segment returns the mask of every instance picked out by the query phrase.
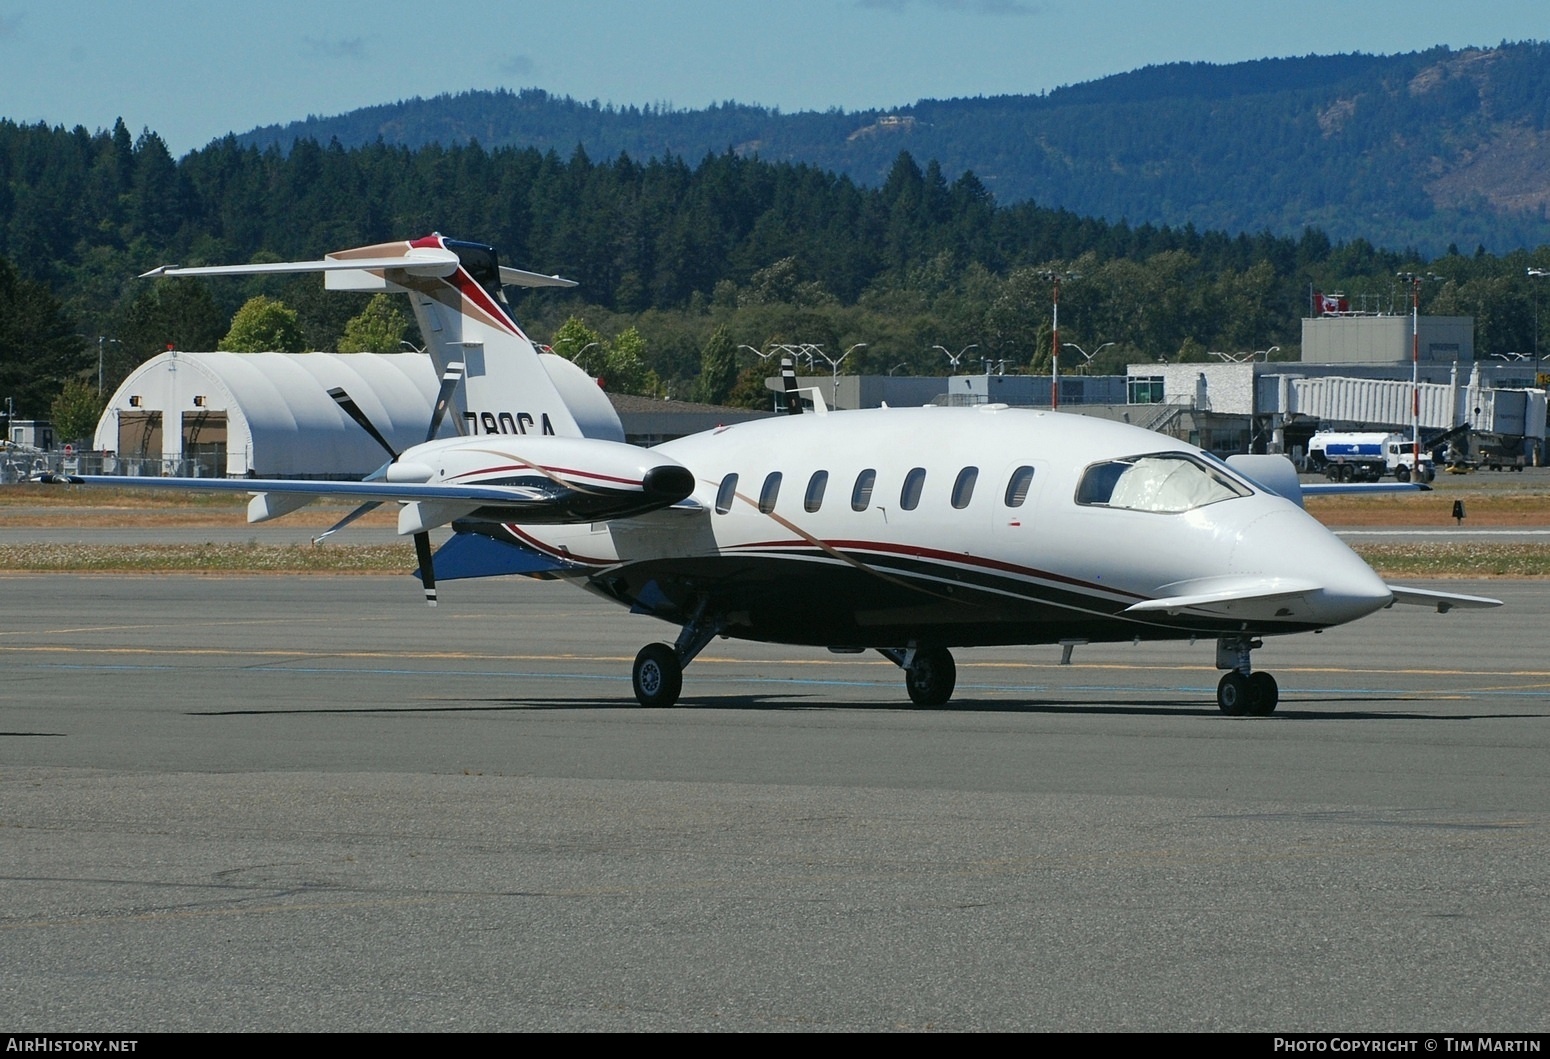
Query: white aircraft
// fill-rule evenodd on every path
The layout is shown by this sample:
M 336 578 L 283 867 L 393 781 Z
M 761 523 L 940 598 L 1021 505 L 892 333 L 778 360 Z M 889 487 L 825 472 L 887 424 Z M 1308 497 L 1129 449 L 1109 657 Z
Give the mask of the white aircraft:
M 1101 419 L 995 405 L 829 412 L 814 392 L 814 413 L 741 423 L 644 449 L 626 444 L 617 416 L 592 379 L 565 359 L 538 352 L 509 312 L 502 284 L 569 285 L 570 281 L 502 268 L 494 248 L 435 236 L 332 253 L 322 261 L 157 270 L 146 275 L 187 276 L 319 271 L 330 289 L 406 292 L 443 383 L 425 442 L 396 453 L 344 391 L 332 391 L 339 406 L 386 448 L 391 460 L 362 483 L 55 476 L 74 483 L 250 492 L 249 521 L 273 519 L 325 495 L 364 501 L 329 533 L 385 501 L 400 504 L 398 533 L 414 536 L 426 598 L 435 605 L 437 564 L 446 578 L 515 573 L 564 579 L 681 629 L 674 643 L 650 643 L 636 656 L 632 683 L 641 705 L 671 706 L 680 696 L 683 669 L 717 636 L 824 647 L 839 652 L 878 651 L 904 669 L 908 696 L 923 707 L 945 704 L 955 687 L 954 647 L 1059 643 L 1067 662 L 1074 645 L 1102 642 L 1215 639 L 1219 708 L 1227 714 L 1270 714 L 1279 697 L 1275 678 L 1250 666 L 1263 637 L 1335 627 L 1399 602 L 1437 608 L 1498 606 L 1497 600 L 1387 585 L 1339 539 L 1302 510 L 1296 473 L 1280 456 L 1233 457 L 1229 462 L 1165 436 Z M 449 523 L 456 533 L 433 557 L 427 531 Z M 450 406 L 463 436 L 432 441 Z M 802 411 L 787 369 L 790 411 Z

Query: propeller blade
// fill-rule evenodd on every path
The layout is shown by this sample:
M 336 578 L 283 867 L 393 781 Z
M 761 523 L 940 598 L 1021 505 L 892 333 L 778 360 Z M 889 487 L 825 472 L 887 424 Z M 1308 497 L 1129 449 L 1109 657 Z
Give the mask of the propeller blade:
M 414 535 L 414 542 L 419 563 L 419 571 L 428 606 L 437 607 L 437 595 L 429 533 L 422 531 Z
M 787 404 L 787 413 L 791 415 L 801 414 L 802 410 L 801 399 L 797 388 L 794 362 L 789 358 L 782 358 L 781 365 L 781 372 Z
M 426 438 L 427 442 L 434 439 L 441 425 L 452 397 L 465 372 L 465 366 L 462 361 L 449 364 L 443 375 Z
M 343 411 L 375 440 L 395 461 L 399 454 L 371 422 L 354 401 L 342 387 L 335 387 L 328 390 L 328 394 Z
M 349 525 L 362 516 L 381 506 L 382 501 L 368 501 L 352 511 L 327 530 L 312 539 L 312 543 L 316 546 L 320 544 L 328 537 Z

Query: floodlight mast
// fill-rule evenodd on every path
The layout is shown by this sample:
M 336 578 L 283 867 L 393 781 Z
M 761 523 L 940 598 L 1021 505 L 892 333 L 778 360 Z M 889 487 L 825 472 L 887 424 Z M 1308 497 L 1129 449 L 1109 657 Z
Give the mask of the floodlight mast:
M 1418 320 L 1419 292 L 1424 278 L 1439 278 L 1434 275 L 1405 272 L 1396 274 L 1401 280 L 1410 283 L 1412 290 L 1412 455 L 1413 460 L 1412 475 L 1419 474 L 1421 467 L 1419 456 L 1419 425 L 1420 411 L 1419 388 L 1419 339 Z
M 1059 352 L 1060 348 L 1058 314 L 1060 284 L 1062 279 L 1078 279 L 1080 274 L 1071 272 L 1047 271 L 1041 273 L 1041 277 L 1052 281 L 1052 371 L 1051 410 L 1058 410 L 1059 398 Z

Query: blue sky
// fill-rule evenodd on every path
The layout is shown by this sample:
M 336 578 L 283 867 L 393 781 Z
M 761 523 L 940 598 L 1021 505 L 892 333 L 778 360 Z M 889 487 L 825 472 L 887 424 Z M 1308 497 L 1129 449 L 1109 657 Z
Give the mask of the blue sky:
M 1303 0 L 1298 4 L 1227 0 L 789 0 L 777 3 L 696 0 L 440 1 L 371 0 L 269 0 L 262 4 L 203 3 L 192 0 L 0 0 L 0 117 L 97 129 L 122 116 L 133 131 L 151 127 L 180 155 L 228 132 L 411 97 L 480 88 L 537 86 L 558 94 L 624 104 L 667 103 L 688 109 L 730 99 L 791 110 L 884 107 L 926 98 L 1038 92 L 1148 65 L 1176 61 L 1234 62 L 1256 58 L 1357 51 L 1384 53 L 1550 38 L 1550 10 L 1542 0 Z

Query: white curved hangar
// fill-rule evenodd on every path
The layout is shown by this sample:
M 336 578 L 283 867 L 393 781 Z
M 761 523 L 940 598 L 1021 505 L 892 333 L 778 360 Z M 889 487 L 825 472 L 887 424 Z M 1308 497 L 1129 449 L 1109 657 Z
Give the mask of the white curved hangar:
M 328 393 L 331 388 L 343 387 L 399 450 L 423 442 L 439 380 L 428 354 L 251 353 L 168 351 L 138 366 L 113 395 L 98 424 L 93 444 L 98 451 L 115 454 L 120 471 L 135 474 L 191 474 L 210 477 L 362 477 L 384 462 L 381 448 L 352 424 Z M 444 424 L 441 436 L 456 436 L 451 422 Z

